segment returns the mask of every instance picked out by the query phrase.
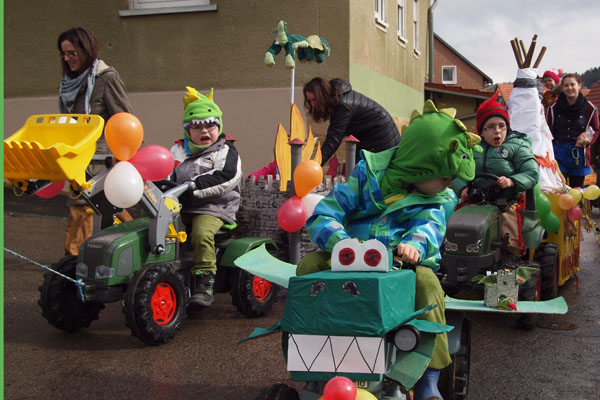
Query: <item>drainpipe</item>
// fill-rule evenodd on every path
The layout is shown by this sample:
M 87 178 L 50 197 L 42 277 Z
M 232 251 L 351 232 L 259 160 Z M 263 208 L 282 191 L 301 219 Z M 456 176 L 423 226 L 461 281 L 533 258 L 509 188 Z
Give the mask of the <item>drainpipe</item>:
M 429 83 L 434 83 L 434 33 L 433 12 L 438 0 L 433 0 L 433 3 L 429 6 L 428 11 L 428 22 L 429 44 L 429 68 L 428 72 L 429 78 Z

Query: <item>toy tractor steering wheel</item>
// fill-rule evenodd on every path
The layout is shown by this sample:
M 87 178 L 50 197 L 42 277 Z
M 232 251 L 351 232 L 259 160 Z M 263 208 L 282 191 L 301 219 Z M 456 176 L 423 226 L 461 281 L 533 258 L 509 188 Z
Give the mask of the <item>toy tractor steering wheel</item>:
M 166 179 L 165 179 L 153 182 L 162 192 L 166 192 L 166 191 L 175 187 L 179 185 L 174 181 Z
M 476 174 L 474 179 L 467 183 L 467 193 L 470 200 L 474 203 L 491 203 L 495 201 L 499 198 L 503 191 L 496 183 L 499 178 L 498 176 L 492 173 L 484 172 Z

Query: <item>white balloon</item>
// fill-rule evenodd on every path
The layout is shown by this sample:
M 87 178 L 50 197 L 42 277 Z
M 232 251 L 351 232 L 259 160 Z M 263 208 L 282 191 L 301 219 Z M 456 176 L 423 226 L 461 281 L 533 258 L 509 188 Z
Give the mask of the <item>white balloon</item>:
M 316 206 L 319 202 L 320 200 L 324 198 L 324 196 L 310 193 L 301 198 L 306 210 L 307 218 L 311 216 L 313 213 Z
M 115 207 L 124 208 L 132 207 L 139 202 L 143 195 L 144 183 L 140 174 L 132 164 L 126 161 L 121 161 L 114 165 L 108 173 L 104 182 L 104 192 L 106 197 Z

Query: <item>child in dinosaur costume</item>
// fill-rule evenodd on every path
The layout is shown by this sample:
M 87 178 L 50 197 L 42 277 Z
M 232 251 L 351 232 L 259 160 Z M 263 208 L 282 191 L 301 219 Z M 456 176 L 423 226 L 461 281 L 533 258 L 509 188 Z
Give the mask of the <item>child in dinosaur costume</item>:
M 217 270 L 214 237 L 215 233 L 225 224 L 233 224 L 240 200 L 239 184 L 242 176 L 240 157 L 232 141 L 227 141 L 222 130 L 222 113 L 217 104 L 212 101 L 212 90 L 208 98 L 187 86 L 188 91 L 184 98 L 183 126 L 185 139 L 182 144 L 176 144 L 171 150 L 175 160 L 182 160 L 175 168 L 173 180 L 180 184 L 186 181 L 195 181 L 196 187 L 191 196 L 182 197 L 182 217 L 184 224 L 192 224 L 191 241 L 194 251 L 192 272 L 194 276 L 193 294 L 189 302 L 193 305 L 206 307 L 212 304 L 214 279 Z
M 276 38 L 265 53 L 264 63 L 269 67 L 275 65 L 274 57 L 284 49 L 286 54 L 284 61 L 285 67 L 289 69 L 295 68 L 295 62 L 296 54 L 301 62 L 313 62 L 322 63 L 325 59 L 325 55 L 330 55 L 330 47 L 328 42 L 316 35 L 312 35 L 305 37 L 299 34 L 289 34 L 287 30 L 287 22 L 281 21 L 277 24 Z
M 480 151 L 478 135 L 467 132 L 463 123 L 454 119 L 455 109 L 438 110 L 429 99 L 425 104 L 423 113 L 413 112 L 410 124 L 404 127 L 400 144 L 396 147 L 377 153 L 361 151 L 361 158 L 345 184 L 336 185 L 327 197 L 320 201 L 305 225 L 312 241 L 320 247 L 321 251 L 310 253 L 303 257 L 297 266 L 297 275 L 302 275 L 330 268 L 330 254 L 335 244 L 344 238 L 356 238 L 360 240 L 376 239 L 396 250 L 397 257 L 405 263 L 416 265 L 416 291 L 415 308 L 419 309 L 434 303 L 438 306 L 423 316 L 426 320 L 445 323 L 444 293 L 435 272 L 439 269 L 440 251 L 446 227 L 446 222 L 458 200 L 453 191 L 448 188 L 455 176 L 465 180 L 472 180 L 476 171 L 472 150 Z M 439 371 L 451 363 L 446 334 L 438 334 L 436 340 L 434 354 L 427 370 L 415 387 L 416 399 L 442 397 L 437 390 Z

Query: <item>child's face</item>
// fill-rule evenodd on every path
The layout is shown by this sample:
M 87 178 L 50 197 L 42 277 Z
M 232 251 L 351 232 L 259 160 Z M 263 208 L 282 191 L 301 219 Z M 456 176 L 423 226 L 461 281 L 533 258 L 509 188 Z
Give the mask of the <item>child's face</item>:
M 452 176 L 443 177 L 417 182 L 412 183 L 417 189 L 420 192 L 427 195 L 434 195 L 441 192 L 451 185 L 452 181 Z
M 550 89 L 554 88 L 555 85 L 556 87 L 556 84 L 553 78 L 549 76 L 545 76 L 542 80 L 544 87 L 550 90 Z
M 217 139 L 219 135 L 219 125 L 213 122 L 192 122 L 189 128 L 189 132 L 191 140 L 197 145 L 204 146 L 208 146 L 214 143 Z
M 503 143 L 506 138 L 507 132 L 507 127 L 506 122 L 503 118 L 499 117 L 490 117 L 485 123 L 482 130 L 482 136 L 489 145 L 493 147 L 499 147 Z

